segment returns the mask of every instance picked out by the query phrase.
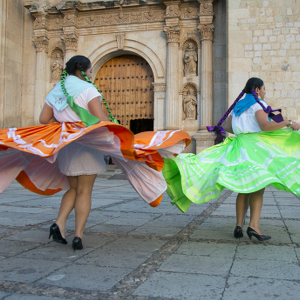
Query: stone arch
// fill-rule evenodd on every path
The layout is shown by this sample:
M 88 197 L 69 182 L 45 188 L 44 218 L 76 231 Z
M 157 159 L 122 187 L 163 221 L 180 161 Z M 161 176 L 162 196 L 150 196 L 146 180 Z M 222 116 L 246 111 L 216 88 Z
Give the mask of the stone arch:
M 198 49 L 202 48 L 201 47 L 200 39 L 195 35 L 193 34 L 188 34 L 187 36 L 181 39 L 180 44 L 180 49 L 185 49 L 187 44 L 189 43 L 189 41 L 193 43 L 197 48 Z
M 183 120 L 190 119 L 197 120 L 198 112 L 197 114 L 198 109 L 197 108 L 199 104 L 198 101 L 198 97 L 199 93 L 198 92 L 197 85 L 191 82 L 187 82 L 183 87 L 180 93 L 182 96 L 182 118 Z M 187 115 L 189 115 L 187 108 L 187 104 L 184 102 L 189 101 L 188 99 L 191 99 L 189 95 L 194 96 L 194 100 L 191 100 L 195 103 L 192 105 L 190 105 L 191 108 L 193 112 L 192 113 L 193 117 L 191 118 L 192 117 Z M 189 93 L 190 91 L 190 95 Z
M 137 55 L 145 59 L 152 69 L 154 78 L 154 82 L 164 78 L 164 70 L 163 65 L 161 61 L 154 51 L 146 45 L 142 43 L 133 40 L 125 39 L 123 49 L 118 48 L 116 40 L 111 41 L 104 44 L 93 50 L 88 56 L 90 59 L 93 67 L 93 71 L 94 77 L 100 69 L 106 62 L 115 57 L 128 54 Z
M 193 82 L 188 82 L 184 84 L 181 89 L 179 94 L 185 96 L 186 96 L 187 92 L 187 90 L 191 88 L 195 91 L 197 95 L 200 94 L 200 91 L 197 85 Z

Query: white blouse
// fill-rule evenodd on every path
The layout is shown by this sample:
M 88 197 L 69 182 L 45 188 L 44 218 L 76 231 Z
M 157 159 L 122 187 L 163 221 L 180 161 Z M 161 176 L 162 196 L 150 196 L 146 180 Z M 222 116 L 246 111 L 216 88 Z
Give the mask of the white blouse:
M 99 97 L 99 101 L 101 102 L 102 101 L 102 97 L 95 87 L 89 87 L 80 93 L 74 100 L 76 104 L 90 112 L 88 108 L 88 102 L 97 97 Z M 51 105 L 51 103 L 46 100 L 45 100 L 47 105 L 49 105 L 53 110 L 54 116 L 57 121 L 61 123 L 64 122 L 79 122 L 81 121 L 79 117 L 77 115 L 69 106 L 64 109 L 65 110 L 60 111 Z
M 255 115 L 256 111 L 261 110 L 262 110 L 261 104 L 255 103 L 242 113 L 238 116 L 235 116 L 234 112 L 233 111 L 231 112 L 232 118 L 232 128 L 235 135 L 237 135 L 241 133 L 247 133 L 260 132 L 262 131 L 259 126 L 256 119 Z M 268 105 L 263 101 L 259 101 L 267 108 Z

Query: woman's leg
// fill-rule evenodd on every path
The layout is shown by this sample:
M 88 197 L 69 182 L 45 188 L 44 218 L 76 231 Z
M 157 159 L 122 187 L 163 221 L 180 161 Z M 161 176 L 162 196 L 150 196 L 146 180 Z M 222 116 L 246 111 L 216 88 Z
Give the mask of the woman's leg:
M 72 210 L 73 210 L 75 204 L 77 185 L 77 177 L 66 176 L 69 182 L 70 188 L 64 195 L 61 201 L 61 203 L 58 217 L 55 223 L 57 224 L 60 230 L 62 237 L 65 238 L 65 226 L 67 218 Z
M 240 193 L 237 195 L 236 202 L 236 226 L 238 226 L 243 227 L 243 223 L 249 206 L 249 199 L 251 194 L 244 194 Z
M 80 237 L 81 239 L 83 235 L 83 231 L 91 208 L 91 196 L 94 183 L 95 180 L 97 175 L 93 175 L 84 175 L 78 176 L 77 190 L 77 194 L 75 202 L 75 237 Z
M 263 203 L 263 199 L 264 189 L 257 191 L 252 193 L 250 199 L 250 220 L 249 227 L 250 227 L 255 230 L 258 234 L 262 235 L 262 233 L 259 228 L 259 223 L 262 207 Z

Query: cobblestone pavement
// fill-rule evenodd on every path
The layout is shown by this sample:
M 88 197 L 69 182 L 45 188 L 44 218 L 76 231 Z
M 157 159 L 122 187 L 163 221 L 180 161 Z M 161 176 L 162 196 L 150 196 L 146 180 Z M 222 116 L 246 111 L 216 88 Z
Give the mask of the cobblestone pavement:
M 300 200 L 293 195 L 270 188 L 266 189 L 261 221 L 261 228 L 264 233 L 273 236 L 271 240 L 262 243 L 255 240 L 250 241 L 246 234 L 239 240 L 234 239 L 233 232 L 235 221 L 235 193 L 225 189 L 217 200 L 200 205 L 194 205 L 183 215 L 177 208 L 169 204 L 169 197 L 165 195 L 160 206 L 154 209 L 142 201 L 126 180 L 110 180 L 97 178 L 92 198 L 92 209 L 86 227 L 83 250 L 74 252 L 71 247 L 74 227 L 74 214 L 67 220 L 67 235 L 68 245 L 57 244 L 48 238 L 50 226 L 57 215 L 62 193 L 49 197 L 45 197 L 26 191 L 16 181 L 0 197 L 0 299 L 12 300 L 101 299 L 119 300 L 123 299 L 144 300 L 164 299 L 173 300 L 220 299 L 224 300 L 271 299 L 299 299 L 300 287 L 300 269 L 299 265 L 300 249 Z M 245 233 L 249 221 L 248 217 L 244 229 Z

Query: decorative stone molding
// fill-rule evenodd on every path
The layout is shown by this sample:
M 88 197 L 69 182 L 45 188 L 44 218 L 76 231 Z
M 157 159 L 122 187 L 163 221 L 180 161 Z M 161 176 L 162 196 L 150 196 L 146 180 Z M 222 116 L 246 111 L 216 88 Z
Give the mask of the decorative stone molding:
M 180 10 L 178 4 L 179 3 L 173 3 L 175 4 L 171 3 L 173 4 L 167 6 L 166 11 L 166 16 L 169 17 L 176 17 L 180 16 Z
M 61 40 L 64 42 L 66 50 L 72 50 L 77 51 L 78 37 L 76 33 L 69 33 L 61 36 Z
M 124 33 L 120 33 L 116 34 L 116 36 L 117 46 L 118 50 L 123 50 L 124 47 L 125 35 Z
M 39 29 L 48 27 L 47 26 L 47 15 L 45 14 L 40 14 L 36 15 L 36 18 L 33 25 L 34 29 Z
M 36 52 L 40 52 L 44 51 L 44 52 L 48 53 L 49 39 L 48 35 L 46 33 L 45 35 L 39 36 L 34 35 L 33 41 L 36 47 Z
M 189 19 L 196 18 L 197 16 L 197 14 L 198 8 L 194 7 L 189 7 L 185 8 L 181 8 L 181 18 L 184 19 Z
M 174 43 L 179 43 L 180 41 L 180 26 L 176 25 L 174 26 L 164 26 L 164 31 L 166 35 L 168 40 L 166 41 L 169 43 L 173 42 Z
M 63 26 L 76 26 L 77 24 L 77 15 L 76 11 L 67 11 L 69 12 L 64 12 L 64 15 Z
M 152 84 L 154 88 L 154 92 L 165 92 L 166 90 L 166 83 L 152 83 Z
M 200 3 L 200 14 L 213 14 L 213 3 L 209 2 L 205 2 L 207 3 Z
M 214 24 L 200 24 L 198 27 L 199 31 L 201 35 L 201 40 L 213 40 L 214 26 Z
M 49 30 L 55 29 L 59 29 L 62 28 L 62 27 L 64 20 L 62 16 L 58 16 L 54 18 L 48 19 L 47 26 Z

